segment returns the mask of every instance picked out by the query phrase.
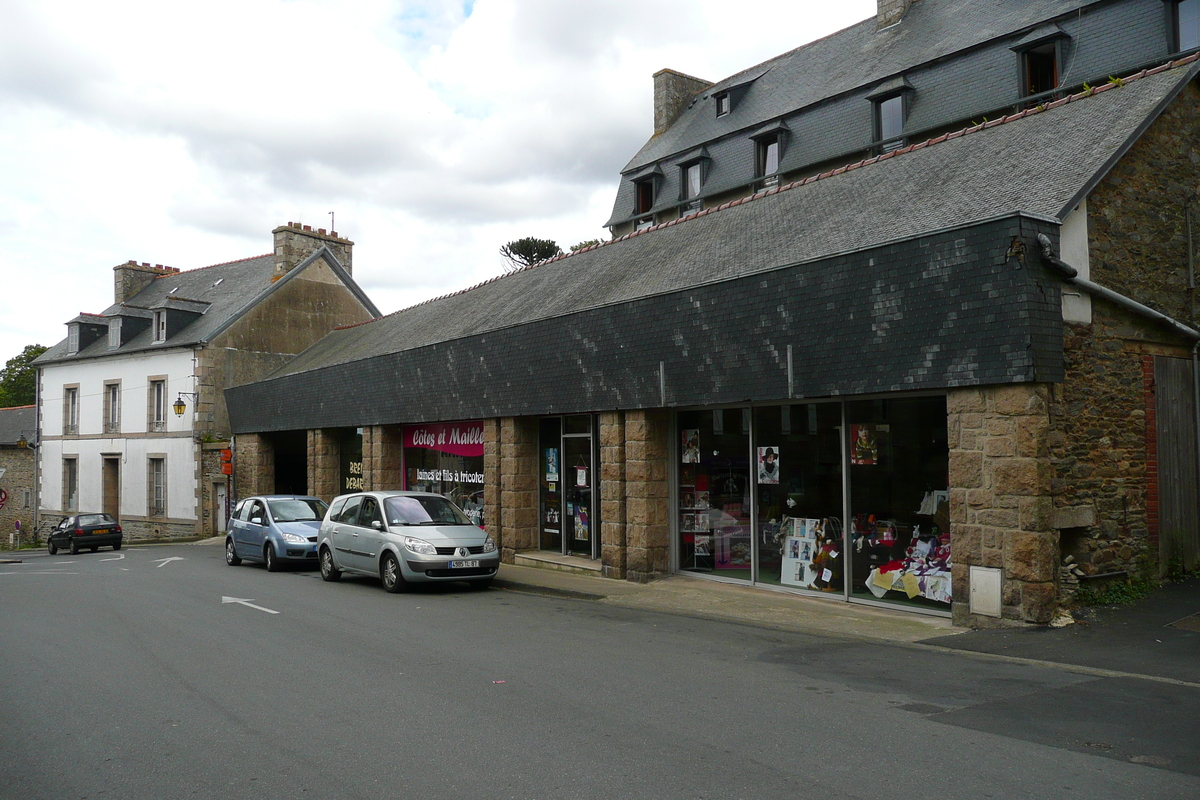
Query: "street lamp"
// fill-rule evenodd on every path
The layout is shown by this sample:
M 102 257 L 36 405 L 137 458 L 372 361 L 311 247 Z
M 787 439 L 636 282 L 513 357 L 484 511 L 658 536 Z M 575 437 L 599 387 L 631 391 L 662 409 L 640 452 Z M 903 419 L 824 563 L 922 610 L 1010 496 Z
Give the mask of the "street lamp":
M 198 403 L 198 393 L 179 392 L 176 400 L 172 407 L 174 412 L 178 417 L 182 417 L 186 410 L 186 404 L 183 398 L 186 396 L 191 398 L 193 403 L 194 404 Z

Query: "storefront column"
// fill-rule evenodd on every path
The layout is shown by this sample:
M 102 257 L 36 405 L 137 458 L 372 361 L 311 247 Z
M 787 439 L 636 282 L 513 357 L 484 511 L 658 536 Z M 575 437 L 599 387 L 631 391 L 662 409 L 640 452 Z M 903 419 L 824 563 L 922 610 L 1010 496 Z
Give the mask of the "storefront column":
M 501 453 L 500 475 L 501 497 L 500 522 L 502 546 L 502 560 L 511 564 L 514 553 L 535 548 L 537 540 L 538 438 L 538 422 L 536 418 L 503 418 L 500 423 Z
M 600 448 L 601 530 L 601 557 L 603 574 L 608 578 L 625 579 L 627 569 L 626 484 L 625 420 L 623 412 L 606 412 L 598 415 Z
M 503 555 L 503 532 L 500 524 L 501 516 L 501 467 L 500 419 L 487 419 L 483 421 L 484 443 L 484 517 L 488 531 Z
M 390 490 L 402 489 L 401 458 L 403 442 L 401 431 L 397 426 L 370 426 L 363 429 L 363 446 L 364 486 L 367 491 Z
M 626 411 L 625 422 L 627 552 L 626 579 L 643 583 L 667 573 L 669 558 L 669 513 L 667 473 L 669 446 L 669 416 L 664 410 Z
M 954 624 L 984 628 L 996 620 L 971 613 L 970 566 L 1002 569 L 1001 616 L 1005 619 L 1036 623 L 1048 623 L 1056 610 L 1059 551 L 1058 532 L 1052 528 L 1052 496 L 1048 438 L 1048 388 L 1044 385 L 1018 385 L 951 391 L 948 395 L 949 476 L 953 564 Z
M 268 438 L 258 434 L 241 434 L 236 437 L 235 460 L 235 491 L 238 499 L 255 495 L 275 493 L 275 453 L 273 444 Z
M 337 430 L 314 429 L 308 431 L 308 493 L 329 502 L 339 493 L 340 473 L 340 448 Z

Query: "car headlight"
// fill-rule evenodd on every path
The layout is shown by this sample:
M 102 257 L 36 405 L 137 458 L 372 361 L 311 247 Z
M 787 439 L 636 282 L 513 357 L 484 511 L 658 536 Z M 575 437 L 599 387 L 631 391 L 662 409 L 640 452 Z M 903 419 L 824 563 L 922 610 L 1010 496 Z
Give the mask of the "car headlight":
M 405 537 L 404 542 L 406 548 L 415 553 L 430 555 L 437 555 L 436 547 L 425 541 L 414 537 Z
M 483 545 L 483 553 L 488 553 L 496 551 L 496 546 L 492 538 L 488 534 L 485 538 Z
M 300 544 L 308 543 L 305 537 L 296 534 L 283 532 L 281 534 L 284 541 L 289 543 Z

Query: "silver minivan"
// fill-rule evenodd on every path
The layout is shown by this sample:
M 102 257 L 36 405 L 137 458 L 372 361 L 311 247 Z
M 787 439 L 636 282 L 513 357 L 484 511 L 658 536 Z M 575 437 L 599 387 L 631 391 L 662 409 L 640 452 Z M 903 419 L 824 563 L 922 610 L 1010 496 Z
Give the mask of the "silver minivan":
M 388 592 L 402 592 L 410 582 L 466 581 L 476 588 L 485 588 L 497 574 L 501 555 L 491 537 L 444 496 L 431 493 L 399 491 L 375 491 L 338 496 L 331 504 L 319 529 L 317 548 L 322 579 L 337 582 L 343 572 L 379 577 Z

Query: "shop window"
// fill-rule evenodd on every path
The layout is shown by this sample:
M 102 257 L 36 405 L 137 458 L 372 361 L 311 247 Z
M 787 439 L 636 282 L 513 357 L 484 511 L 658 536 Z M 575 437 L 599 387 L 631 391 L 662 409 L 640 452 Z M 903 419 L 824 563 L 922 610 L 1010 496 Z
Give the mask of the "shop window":
M 951 595 L 951 564 L 948 489 L 948 446 L 946 432 L 946 406 L 944 397 L 847 402 L 846 410 L 850 495 L 849 542 L 850 546 L 849 573 L 852 596 L 923 607 L 948 608 Z
M 889 152 L 904 146 L 903 132 L 906 114 L 906 100 L 904 94 L 896 94 L 880 100 L 875 105 L 875 140 L 881 142 L 880 152 Z
M 1175 51 L 1179 52 L 1192 50 L 1200 47 L 1200 0 L 1179 0 L 1173 3 L 1172 13 L 1173 41 Z
M 403 432 L 403 454 L 405 473 L 405 488 L 420 491 L 429 491 L 444 495 L 462 509 L 474 524 L 485 527 L 484 502 L 484 445 L 482 420 L 457 423 L 443 423 L 404 427 Z
M 679 413 L 680 439 L 678 485 L 679 569 L 747 581 L 753 580 L 751 508 L 753 485 L 751 472 L 748 409 L 720 409 Z
M 1031 96 L 1051 91 L 1057 87 L 1059 80 L 1058 57 L 1058 46 L 1056 42 L 1050 42 L 1023 51 L 1021 55 L 1022 75 L 1022 96 Z

